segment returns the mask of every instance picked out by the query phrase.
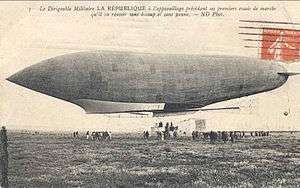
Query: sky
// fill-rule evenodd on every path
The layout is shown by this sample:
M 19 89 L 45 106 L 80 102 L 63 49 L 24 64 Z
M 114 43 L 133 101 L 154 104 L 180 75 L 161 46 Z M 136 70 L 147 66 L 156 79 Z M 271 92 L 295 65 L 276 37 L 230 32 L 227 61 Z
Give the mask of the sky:
M 122 116 L 122 117 L 93 114 L 86 114 L 83 109 L 75 105 L 31 90 L 9 82 L 5 78 L 29 66 L 48 58 L 73 52 L 93 50 L 118 50 L 157 53 L 204 54 L 239 55 L 258 58 L 257 50 L 244 48 L 245 43 L 244 36 L 237 34 L 244 31 L 239 28 L 241 19 L 296 22 L 300 23 L 300 2 L 294 2 L 168 2 L 148 2 L 0 2 L 0 43 L 1 47 L 0 56 L 0 117 L 1 125 L 5 125 L 9 129 L 56 130 L 68 131 L 81 130 L 108 130 L 116 132 L 133 132 L 146 130 L 159 121 L 172 121 L 178 123 L 191 119 L 206 119 L 208 129 L 241 130 L 259 130 L 263 129 L 276 130 L 300 130 L 300 116 L 300 78 L 295 76 L 289 79 L 285 85 L 273 91 L 235 100 L 227 101 L 213 105 L 219 107 L 236 105 L 241 106 L 241 110 L 237 111 L 209 112 L 198 112 L 191 115 L 161 118 L 148 118 Z M 235 12 L 225 12 L 225 17 L 191 17 L 177 18 L 163 17 L 157 18 L 137 17 L 133 18 L 127 17 L 100 17 L 92 18 L 87 12 L 67 13 L 45 12 L 38 11 L 41 6 L 73 6 L 76 5 L 94 6 L 121 5 L 174 6 L 245 7 L 249 6 L 266 7 L 275 7 L 277 11 Z M 300 71 L 299 62 L 287 66 Z M 284 112 L 290 112 L 288 116 L 284 116 Z M 293 26 L 294 29 L 300 29 L 300 26 Z

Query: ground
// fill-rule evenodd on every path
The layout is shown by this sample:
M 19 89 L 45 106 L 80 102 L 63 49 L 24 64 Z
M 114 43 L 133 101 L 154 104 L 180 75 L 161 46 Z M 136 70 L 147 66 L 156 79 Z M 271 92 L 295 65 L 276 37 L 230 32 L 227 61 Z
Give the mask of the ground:
M 97 141 L 85 140 L 83 132 L 81 138 L 72 138 L 71 134 L 61 133 L 42 133 L 35 135 L 29 133 L 9 132 L 9 182 L 11 187 L 141 187 L 258 187 L 295 187 L 300 185 L 300 133 L 274 134 L 270 137 L 258 138 L 246 138 L 239 140 L 235 143 L 216 143 L 212 144 L 204 140 L 193 141 L 188 138 L 183 138 L 176 140 L 159 141 L 154 139 L 147 141 L 143 140 L 140 135 L 115 135 L 111 141 Z

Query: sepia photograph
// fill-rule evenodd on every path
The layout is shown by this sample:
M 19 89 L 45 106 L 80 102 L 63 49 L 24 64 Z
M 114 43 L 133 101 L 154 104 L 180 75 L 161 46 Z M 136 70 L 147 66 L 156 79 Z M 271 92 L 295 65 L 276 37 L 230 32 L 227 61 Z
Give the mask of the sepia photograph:
M 23 188 L 44 187 L 118 187 L 122 188 L 139 187 L 299 187 L 300 183 L 300 2 L 296 1 L 149 1 L 34 1 L 0 1 L 0 155 L 0 188 L 17 187 Z

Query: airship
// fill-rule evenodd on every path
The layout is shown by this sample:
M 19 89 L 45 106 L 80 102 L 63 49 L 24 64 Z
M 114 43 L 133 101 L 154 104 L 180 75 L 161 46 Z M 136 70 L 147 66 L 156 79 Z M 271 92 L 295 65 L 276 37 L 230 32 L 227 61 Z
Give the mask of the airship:
M 272 90 L 282 86 L 287 80 L 289 76 L 296 74 L 290 72 L 280 63 L 247 57 L 237 56 L 211 55 L 160 54 L 114 51 L 92 51 L 88 52 L 80 52 L 67 54 L 44 60 L 26 68 L 10 76 L 7 80 L 16 84 L 47 95 L 70 102 L 83 108 L 86 113 L 94 114 L 121 113 L 137 113 L 150 112 L 154 115 L 172 113 L 197 111 L 208 105 L 226 100 L 238 98 Z

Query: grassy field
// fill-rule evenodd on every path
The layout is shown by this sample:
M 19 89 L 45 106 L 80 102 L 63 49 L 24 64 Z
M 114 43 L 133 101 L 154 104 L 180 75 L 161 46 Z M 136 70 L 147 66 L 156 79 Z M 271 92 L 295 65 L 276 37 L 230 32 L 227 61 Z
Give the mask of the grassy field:
M 70 134 L 46 133 L 36 135 L 14 132 L 9 132 L 9 182 L 11 187 L 209 187 L 213 186 L 232 187 L 295 187 L 300 185 L 300 133 L 292 134 L 273 135 L 267 138 L 247 138 L 239 140 L 235 143 L 219 143 L 211 144 L 207 141 L 194 141 L 187 139 L 161 141 L 153 140 L 146 141 L 136 136 L 117 135 L 110 141 L 88 141 L 83 138 L 73 139 Z

